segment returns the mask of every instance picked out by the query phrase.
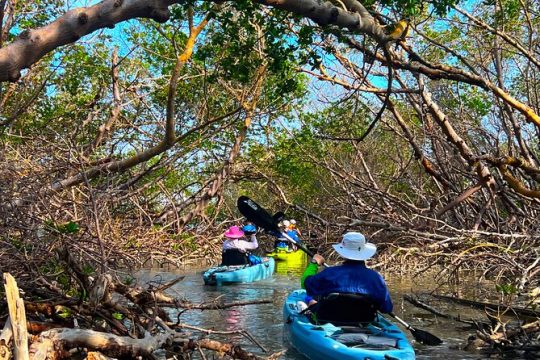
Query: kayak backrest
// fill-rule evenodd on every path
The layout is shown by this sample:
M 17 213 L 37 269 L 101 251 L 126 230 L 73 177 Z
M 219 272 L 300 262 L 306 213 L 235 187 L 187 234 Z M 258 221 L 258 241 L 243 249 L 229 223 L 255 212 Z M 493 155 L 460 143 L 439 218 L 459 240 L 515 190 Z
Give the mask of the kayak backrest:
M 331 293 L 322 298 L 314 305 L 310 308 L 311 312 L 315 314 L 316 322 L 320 324 L 329 323 L 336 325 L 356 325 L 360 323 L 369 323 L 375 321 L 377 314 L 377 307 L 372 298 L 368 295 L 345 293 Z
M 250 263 L 247 254 L 237 249 L 229 249 L 222 252 L 222 261 L 221 265 L 227 266 L 236 265 L 247 265 Z

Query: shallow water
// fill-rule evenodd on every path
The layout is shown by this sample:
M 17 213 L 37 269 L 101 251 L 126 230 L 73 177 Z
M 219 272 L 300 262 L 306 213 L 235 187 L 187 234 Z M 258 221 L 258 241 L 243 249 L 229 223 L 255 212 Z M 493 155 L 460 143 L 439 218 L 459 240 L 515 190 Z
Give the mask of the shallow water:
M 225 302 L 241 301 L 261 299 L 273 299 L 271 304 L 250 305 L 221 310 L 190 310 L 183 313 L 180 318 L 182 323 L 209 329 L 230 331 L 245 329 L 271 353 L 286 350 L 281 359 L 306 359 L 293 349 L 283 339 L 282 307 L 285 297 L 293 290 L 299 288 L 299 278 L 305 264 L 297 264 L 290 269 L 284 264 L 279 261 L 273 278 L 253 283 L 232 285 L 220 287 L 205 286 L 202 277 L 203 269 L 190 269 L 183 271 L 160 271 L 148 270 L 137 274 L 138 281 L 143 284 L 148 281 L 165 282 L 182 275 L 186 278 L 167 291 L 172 295 L 183 298 L 195 303 L 199 303 L 211 301 L 219 297 Z M 388 282 L 394 304 L 394 312 L 414 327 L 431 332 L 444 340 L 444 344 L 434 347 L 414 343 L 417 359 L 486 359 L 486 356 L 460 350 L 467 338 L 473 331 L 460 328 L 461 324 L 438 318 L 427 312 L 414 307 L 401 299 L 404 293 L 425 292 L 434 289 L 435 281 L 429 278 Z M 247 350 L 262 356 L 266 355 L 260 348 L 241 335 L 234 334 L 226 337 L 212 336 L 214 338 L 236 343 Z M 441 303 L 436 306 L 445 312 L 455 314 L 457 310 L 465 318 L 478 317 L 479 313 L 472 310 L 452 308 L 447 304 Z M 172 318 L 176 319 L 177 313 L 172 312 Z

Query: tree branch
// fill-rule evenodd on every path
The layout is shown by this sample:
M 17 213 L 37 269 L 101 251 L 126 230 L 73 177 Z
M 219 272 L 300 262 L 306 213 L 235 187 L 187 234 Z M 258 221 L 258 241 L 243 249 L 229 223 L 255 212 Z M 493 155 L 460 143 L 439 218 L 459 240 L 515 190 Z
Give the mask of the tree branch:
M 21 74 L 21 69 L 28 68 L 50 52 L 64 45 L 75 42 L 82 37 L 95 31 L 107 27 L 112 28 L 118 23 L 135 18 L 149 18 L 159 22 L 166 22 L 169 18 L 168 6 L 179 1 L 171 0 L 105 0 L 93 6 L 77 8 L 69 11 L 51 23 L 41 28 L 23 31 L 15 41 L 0 49 L 0 81 L 17 81 Z
M 41 28 L 23 31 L 15 41 L 0 49 L 0 81 L 16 81 L 20 78 L 22 69 L 28 68 L 52 51 L 64 45 L 78 41 L 80 38 L 93 32 L 107 27 L 112 28 L 118 23 L 135 18 L 148 18 L 162 23 L 169 19 L 169 5 L 183 2 L 180 0 L 104 0 L 94 6 L 77 8 L 69 11 L 51 23 Z M 329 2 L 322 3 L 316 0 L 252 0 L 255 2 L 287 11 L 310 19 L 320 25 L 334 25 L 359 33 L 367 34 L 380 43 L 386 43 L 391 39 L 364 7 L 357 3 L 362 9 L 357 12 L 349 12 L 335 6 Z M 195 37 L 202 26 L 194 31 Z

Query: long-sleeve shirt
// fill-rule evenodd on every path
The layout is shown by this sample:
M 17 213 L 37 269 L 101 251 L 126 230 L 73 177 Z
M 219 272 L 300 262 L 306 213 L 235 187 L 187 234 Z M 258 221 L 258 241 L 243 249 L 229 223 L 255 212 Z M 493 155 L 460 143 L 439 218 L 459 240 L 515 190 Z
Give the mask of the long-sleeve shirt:
M 240 239 L 228 239 L 224 241 L 223 246 L 223 250 L 237 249 L 243 252 L 245 252 L 249 250 L 253 250 L 258 248 L 258 244 L 256 236 L 253 234 L 250 238 L 251 241 L 248 241 Z
M 339 293 L 352 293 L 368 295 L 375 301 L 378 306 L 380 311 L 387 313 L 392 312 L 393 306 L 386 284 L 382 276 L 377 272 L 366 267 L 364 262 L 354 261 L 347 261 L 341 265 L 327 268 L 317 274 L 317 264 L 311 264 L 307 267 L 302 278 L 301 284 L 309 296 L 316 297 L 324 296 L 334 292 Z

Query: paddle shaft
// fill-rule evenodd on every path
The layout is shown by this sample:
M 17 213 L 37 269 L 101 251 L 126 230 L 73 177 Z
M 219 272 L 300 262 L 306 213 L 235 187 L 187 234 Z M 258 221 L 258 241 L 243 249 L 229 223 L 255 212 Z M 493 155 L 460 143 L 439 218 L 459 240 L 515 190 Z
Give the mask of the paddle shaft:
M 420 342 L 427 345 L 435 346 L 440 344 L 444 342 L 436 336 L 424 330 L 418 329 L 413 327 L 397 316 L 392 313 L 388 314 L 395 319 L 409 330 L 415 339 Z
M 408 329 L 410 329 L 413 327 L 407 323 L 403 320 L 393 313 L 392 312 L 387 314 L 389 315 L 395 319 L 404 326 Z

